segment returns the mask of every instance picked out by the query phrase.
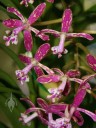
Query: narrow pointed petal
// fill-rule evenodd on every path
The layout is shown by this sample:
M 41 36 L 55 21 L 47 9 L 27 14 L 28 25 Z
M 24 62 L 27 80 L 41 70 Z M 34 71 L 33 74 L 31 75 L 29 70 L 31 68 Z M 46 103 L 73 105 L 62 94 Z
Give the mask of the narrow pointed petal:
M 64 32 L 68 32 L 72 22 L 72 11 L 70 9 L 66 9 L 63 14 L 62 20 L 62 24 L 61 31 Z
M 94 113 L 82 108 L 77 108 L 77 110 L 86 114 L 92 118 L 94 122 L 95 120 L 96 122 L 96 114 L 94 114 Z
M 72 78 L 73 77 L 81 76 L 80 75 L 80 71 L 76 70 L 70 70 L 65 74 Z
M 39 83 L 43 83 L 44 85 L 44 83 L 57 82 L 61 79 L 60 78 L 58 75 L 44 75 L 39 77 L 38 76 L 37 80 Z
M 32 24 L 37 20 L 38 20 L 38 19 L 42 14 L 43 13 L 46 6 L 46 3 L 43 3 L 39 4 L 31 14 L 28 19 L 29 24 L 31 25 Z
M 23 0 L 19 3 L 22 4 L 23 4 L 27 7 L 28 7 L 28 3 L 33 4 L 34 2 L 34 0 Z
M 48 33 L 54 35 L 56 37 L 60 37 L 60 32 L 56 31 L 57 30 L 48 29 L 44 29 L 39 32 L 41 33 L 38 33 L 38 35 L 42 33 Z
M 47 102 L 40 98 L 37 98 L 37 102 L 40 107 L 46 110 L 48 106 Z
M 35 106 L 30 99 L 26 98 L 20 98 L 20 100 L 22 100 L 28 103 L 31 107 L 35 107 Z
M 8 26 L 6 27 L 13 28 L 23 26 L 23 25 L 22 21 L 14 19 L 7 19 L 9 20 L 4 20 L 3 23 L 3 25 Z
M 71 89 L 71 85 L 70 81 L 67 81 L 66 84 L 64 91 L 61 93 L 66 96 L 70 93 Z
M 37 37 L 41 38 L 42 40 L 47 41 L 49 40 L 49 36 L 44 34 L 45 33 L 41 33 L 40 31 L 33 27 L 30 27 L 30 30 L 35 33 Z
M 38 48 L 38 49 L 34 57 L 37 61 L 41 61 L 46 55 L 50 49 L 50 44 L 46 43 L 42 45 Z
M 84 120 L 82 116 L 79 111 L 75 111 L 72 118 L 73 118 L 74 121 L 80 126 L 82 126 L 84 122 Z
M 93 55 L 89 54 L 87 56 L 87 61 L 90 67 L 95 71 L 96 71 L 96 59 Z
M 20 18 L 22 22 L 25 22 L 25 20 L 23 16 L 16 8 L 12 7 L 7 7 L 7 11 L 14 14 Z
M 44 75 L 44 73 L 42 69 L 38 66 L 35 66 L 34 69 L 37 75 L 37 77 L 41 77 L 40 76 Z
M 56 68 L 52 68 L 53 71 L 57 73 L 55 74 L 59 74 L 60 76 L 64 76 L 64 74 L 60 69 Z
M 27 30 L 25 30 L 24 33 L 24 44 L 25 48 L 27 51 L 31 51 L 32 50 L 33 42 L 31 32 Z
M 23 62 L 27 64 L 30 64 L 31 62 L 31 58 L 26 56 L 22 54 L 20 56 L 19 54 L 19 59 Z
M 77 37 L 81 37 L 85 38 L 89 40 L 93 40 L 94 39 L 90 34 L 84 33 L 67 33 L 66 37 L 68 38 Z

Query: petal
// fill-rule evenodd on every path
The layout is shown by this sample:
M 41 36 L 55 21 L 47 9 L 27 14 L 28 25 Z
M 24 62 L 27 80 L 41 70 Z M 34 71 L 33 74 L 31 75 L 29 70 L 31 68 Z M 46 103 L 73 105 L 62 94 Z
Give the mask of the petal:
M 20 18 L 22 22 L 25 22 L 25 20 L 23 16 L 16 8 L 12 7 L 7 7 L 7 11 L 14 14 Z
M 56 68 L 52 68 L 52 70 L 61 76 L 64 76 L 64 74 L 60 69 Z
M 31 58 L 26 56 L 22 54 L 20 56 L 19 54 L 19 59 L 23 62 L 27 64 L 30 64 L 31 62 Z
M 64 32 L 68 32 L 72 22 L 72 11 L 70 9 L 66 9 L 63 14 L 62 20 L 62 24 L 61 31 Z
M 41 61 L 46 55 L 50 49 L 50 44 L 46 43 L 44 44 L 42 44 L 38 49 L 34 57 L 37 61 Z
M 67 35 L 67 38 L 76 37 L 81 37 L 85 38 L 89 40 L 93 40 L 94 39 L 90 34 L 82 33 L 67 33 L 66 37 Z
M 20 98 L 20 100 L 22 100 L 26 102 L 33 108 L 35 107 L 35 106 L 30 99 L 26 98 Z
M 37 77 L 41 77 L 40 76 L 44 75 L 44 73 L 42 69 L 38 66 L 35 66 L 34 69 L 37 75 Z
M 27 51 L 31 51 L 32 50 L 33 42 L 31 32 L 27 30 L 25 30 L 24 33 L 24 45 Z
M 48 108 L 48 113 L 57 113 L 62 111 L 66 111 L 65 110 L 67 106 L 67 104 L 51 104 L 53 105 L 49 105 Z
M 85 89 L 81 88 L 83 89 L 79 89 L 77 93 L 74 98 L 72 105 L 76 107 L 77 107 L 81 104 L 85 97 L 86 93 L 86 87 Z
M 96 122 L 96 114 L 94 114 L 94 113 L 82 108 L 77 108 L 77 110 L 86 114 L 92 118 L 94 122 L 95 120 Z
M 60 79 L 61 78 L 57 75 L 44 75 L 37 78 L 37 80 L 38 82 L 43 84 L 44 83 L 54 82 L 58 82 Z
M 70 93 L 71 89 L 71 85 L 70 81 L 67 81 L 66 84 L 64 91 L 61 93 L 66 96 Z
M 56 31 L 57 30 L 48 29 L 44 29 L 39 32 L 41 33 L 38 33 L 38 35 L 42 33 L 48 33 L 54 35 L 56 37 L 60 37 L 60 32 Z
M 48 41 L 49 40 L 49 36 L 44 34 L 45 33 L 40 33 L 40 31 L 33 27 L 30 27 L 30 30 L 34 32 L 36 35 L 37 36 L 41 38 L 42 40 L 46 41 L 47 40 Z
M 72 78 L 73 77 L 75 77 L 80 76 L 80 72 L 77 70 L 70 70 L 65 74 Z
M 93 55 L 89 54 L 87 56 L 87 61 L 91 68 L 95 71 L 96 71 L 96 59 Z
M 84 122 L 84 120 L 82 116 L 79 111 L 75 111 L 72 118 L 73 118 L 74 121 L 80 126 L 82 126 Z
M 31 14 L 28 19 L 29 24 L 33 24 L 37 19 L 38 21 L 38 19 L 42 14 L 46 6 L 46 3 L 43 3 L 39 4 Z
M 47 102 L 44 100 L 40 98 L 37 98 L 37 102 L 41 108 L 45 109 L 46 110 L 48 106 Z
M 4 25 L 10 28 L 19 27 L 23 25 L 22 21 L 14 19 L 7 19 L 9 20 L 5 20 L 3 21 L 3 25 Z

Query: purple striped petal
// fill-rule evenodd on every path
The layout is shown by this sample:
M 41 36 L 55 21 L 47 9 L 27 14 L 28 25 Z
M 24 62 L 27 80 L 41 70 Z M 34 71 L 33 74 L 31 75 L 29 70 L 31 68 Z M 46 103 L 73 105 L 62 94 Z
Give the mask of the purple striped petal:
M 14 14 L 20 18 L 22 22 L 25 22 L 25 20 L 23 16 L 16 8 L 12 7 L 7 7 L 7 11 Z
M 67 38 L 76 37 L 81 37 L 85 38 L 89 40 L 93 40 L 94 39 L 90 34 L 84 33 L 67 33 L 66 37 L 67 35 Z
M 57 82 L 61 79 L 60 78 L 58 75 L 44 75 L 39 77 L 38 76 L 37 81 L 40 83 L 44 83 Z
M 96 59 L 93 55 L 89 54 L 87 56 L 87 61 L 91 68 L 95 71 L 96 71 Z
M 46 43 L 44 44 L 42 44 L 38 49 L 34 57 L 37 61 L 41 61 L 46 55 L 50 49 L 50 44 Z
M 80 71 L 76 70 L 70 70 L 65 74 L 72 78 L 73 77 L 81 76 L 80 75 Z
M 54 35 L 56 37 L 60 37 L 60 32 L 56 31 L 57 30 L 48 29 L 44 29 L 39 32 L 41 33 L 38 33 L 38 35 L 42 33 L 48 33 Z
M 41 108 L 45 109 L 46 110 L 48 106 L 47 102 L 44 100 L 40 98 L 37 98 L 37 102 Z
M 61 31 L 64 32 L 68 32 L 72 22 L 72 11 L 70 9 L 66 9 L 63 14 L 62 20 L 62 24 Z
M 28 19 L 29 24 L 31 25 L 32 24 L 37 20 L 38 20 L 38 19 L 42 14 L 43 13 L 46 6 L 46 3 L 43 3 L 39 4 L 31 14 Z
M 61 76 L 64 76 L 64 74 L 60 69 L 56 68 L 52 68 L 52 70 Z
M 96 122 L 96 114 L 93 113 L 85 109 L 81 108 L 77 108 L 77 110 L 86 114 L 92 118 L 94 122 L 95 120 Z
M 3 21 L 3 25 L 4 25 L 10 28 L 18 27 L 23 26 L 23 25 L 22 21 L 14 19 L 7 19 L 9 20 L 5 20 Z
M 40 76 L 44 75 L 44 73 L 42 69 L 38 66 L 35 66 L 34 69 L 37 75 L 37 77 L 41 77 Z
M 23 62 L 27 64 L 30 64 L 31 62 L 31 57 L 28 57 L 22 54 L 20 56 L 19 54 L 19 59 Z
M 24 33 L 24 44 L 25 48 L 27 51 L 31 51 L 32 50 L 33 42 L 31 32 L 27 30 L 25 30 Z
M 84 122 L 84 120 L 82 116 L 79 111 L 75 111 L 72 118 L 79 126 L 82 126 Z
M 33 108 L 35 108 L 35 106 L 30 99 L 26 98 L 20 98 L 20 100 L 22 100 L 26 102 Z
M 46 41 L 47 40 L 48 41 L 49 40 L 49 36 L 44 34 L 45 33 L 40 33 L 40 31 L 33 27 L 30 27 L 30 30 L 34 32 L 36 35 L 37 36 L 41 38 L 42 40 Z

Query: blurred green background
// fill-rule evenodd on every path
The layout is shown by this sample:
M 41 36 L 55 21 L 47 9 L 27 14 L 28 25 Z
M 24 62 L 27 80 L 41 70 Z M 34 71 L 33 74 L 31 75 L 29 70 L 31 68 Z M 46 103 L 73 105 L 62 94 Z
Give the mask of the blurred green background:
M 37 119 L 35 119 L 30 127 L 22 125 L 22 123 L 18 120 L 20 116 L 20 113 L 24 112 L 27 107 L 28 109 L 28 105 L 20 100 L 21 97 L 30 97 L 33 102 L 35 103 L 37 97 L 41 97 L 45 99 L 46 99 L 47 91 L 46 87 L 47 88 L 52 87 L 57 85 L 54 83 L 48 84 L 43 86 L 42 84 L 38 84 L 36 81 L 36 75 L 34 71 L 33 70 L 29 73 L 30 81 L 30 82 L 23 85 L 19 85 L 21 84 L 16 80 L 15 71 L 16 69 L 20 69 L 24 68 L 24 64 L 18 59 L 18 55 L 25 52 L 24 46 L 23 43 L 23 35 L 21 32 L 18 37 L 19 41 L 18 45 L 11 45 L 8 47 L 5 46 L 5 41 L 4 43 L 3 36 L 5 35 L 5 31 L 9 29 L 2 25 L 2 21 L 6 19 L 12 18 L 16 18 L 19 19 L 14 15 L 12 14 L 7 12 L 6 8 L 9 7 L 14 7 L 16 8 L 27 18 L 37 5 L 44 1 L 45 0 L 36 0 L 33 5 L 29 5 L 27 9 L 24 5 L 20 6 L 20 0 L 0 0 L 0 128 L 44 128 L 47 126 L 42 125 L 40 121 Z M 51 50 L 48 56 L 41 62 L 51 68 L 56 67 L 60 68 L 61 70 L 65 72 L 70 69 L 75 69 L 75 68 L 81 71 L 81 76 L 94 73 L 90 68 L 87 63 L 86 60 L 86 55 L 89 53 L 93 53 L 91 54 L 96 55 L 96 0 L 55 0 L 54 4 L 49 3 L 46 1 L 47 6 L 43 14 L 39 19 L 37 23 L 45 21 L 53 20 L 62 18 L 63 11 L 68 7 L 72 8 L 73 16 L 73 20 L 70 32 L 85 32 L 90 34 L 94 37 L 94 41 L 89 41 L 85 39 L 81 38 L 77 38 L 71 39 L 65 42 L 65 47 L 69 50 L 68 54 L 64 55 L 58 60 L 57 56 L 52 55 Z M 96 107 L 96 99 L 89 94 L 88 93 L 81 106 L 89 110 L 94 111 L 95 111 Z M 61 31 L 61 24 L 60 22 L 56 24 L 44 25 L 43 26 L 34 24 L 34 28 L 35 27 L 40 30 L 44 28 L 49 28 Z M 92 121 L 89 117 L 83 115 L 85 120 L 84 125 L 80 128 L 96 128 L 96 123 Z M 44 43 L 45 42 L 40 39 L 41 38 L 35 37 L 34 33 L 32 33 L 34 43 L 34 47 L 32 50 L 33 55 L 35 54 L 36 50 L 40 45 Z M 72 90 L 70 95 L 66 98 L 65 96 L 64 101 L 64 102 L 71 103 L 73 99 L 75 90 L 76 91 L 77 86 L 79 85 L 75 86 L 72 83 Z M 49 43 L 53 46 L 59 43 L 59 39 L 57 38 L 52 37 L 54 36 L 50 36 L 50 40 Z M 11 94 L 12 92 L 12 99 L 14 103 L 14 108 L 12 112 L 10 110 L 8 106 L 9 103 L 10 105 Z M 90 81 L 94 92 L 95 94 L 96 86 L 95 88 L 96 82 L 95 78 L 94 79 Z M 79 128 L 79 126 L 74 123 L 73 124 L 73 128 Z

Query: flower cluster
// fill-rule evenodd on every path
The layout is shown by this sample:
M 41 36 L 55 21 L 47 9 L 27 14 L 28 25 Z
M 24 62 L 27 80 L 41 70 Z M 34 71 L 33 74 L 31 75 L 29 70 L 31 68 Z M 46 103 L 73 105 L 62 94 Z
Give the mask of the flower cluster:
M 17 78 L 21 83 L 22 84 L 25 82 L 29 82 L 28 72 L 29 73 L 33 68 L 37 76 L 37 82 L 44 84 L 53 83 L 53 82 L 58 84 L 58 86 L 57 87 L 49 88 L 48 90 L 49 94 L 47 98 L 48 103 L 44 100 L 40 98 L 37 98 L 38 107 L 35 106 L 29 98 L 22 98 L 20 99 L 26 102 L 31 106 L 23 113 L 21 113 L 21 116 L 19 120 L 24 124 L 26 125 L 30 125 L 31 121 L 36 117 L 40 119 L 42 123 L 48 126 L 48 128 L 72 128 L 72 120 L 78 124 L 79 126 L 83 126 L 84 120 L 81 114 L 82 112 L 86 114 L 94 120 L 92 121 L 96 121 L 96 114 L 89 111 L 83 108 L 79 108 L 84 99 L 88 90 L 92 91 L 91 90 L 91 87 L 89 83 L 89 80 L 96 76 L 96 74 L 95 73 L 91 75 L 84 77 L 80 79 L 80 71 L 73 69 L 69 70 L 65 73 L 58 68 L 53 68 L 51 69 L 45 65 L 40 62 L 41 60 L 45 58 L 49 51 L 51 50 L 53 54 L 57 54 L 59 59 L 61 56 L 62 58 L 62 54 L 66 54 L 68 52 L 64 44 L 66 39 L 70 40 L 70 38 L 77 37 L 82 37 L 87 39 L 88 40 L 93 40 L 93 38 L 90 34 L 84 33 L 70 33 L 69 30 L 72 23 L 72 12 L 70 8 L 65 9 L 64 14 L 63 12 L 61 27 L 61 31 L 57 31 L 52 29 L 46 29 L 38 30 L 32 26 L 38 19 L 42 14 L 44 11 L 46 7 L 46 3 L 40 3 L 34 10 L 31 14 L 27 20 L 17 9 L 8 6 L 7 11 L 14 14 L 18 16 L 19 19 L 8 19 L 3 21 L 4 25 L 9 28 L 13 28 L 13 30 L 11 31 L 7 30 L 6 33 L 9 36 L 4 36 L 4 40 L 6 41 L 6 46 L 10 46 L 10 43 L 15 44 L 19 43 L 18 42 L 18 34 L 22 31 L 24 34 L 24 45 L 27 52 L 26 53 L 28 54 L 21 54 L 20 53 L 19 58 L 22 62 L 26 64 L 25 68 L 21 70 L 16 70 L 16 74 Z M 61 102 L 64 96 L 68 96 L 71 92 L 71 86 L 74 82 L 79 84 L 79 86 L 75 95 L 74 96 L 72 103 L 68 104 Z M 32 37 L 31 32 L 34 32 L 36 36 L 41 38 L 43 41 L 47 41 L 42 44 L 38 49 L 33 57 L 31 51 L 33 47 L 33 41 Z M 90 54 L 88 55 L 87 56 L 87 61 L 90 67 L 95 71 L 96 71 L 96 58 Z M 60 42 L 59 42 L 58 46 L 54 46 L 52 48 L 48 41 L 50 40 L 49 35 L 45 35 L 48 33 L 51 34 L 57 38 L 60 38 Z M 33 4 L 34 0 L 22 0 L 20 4 L 25 4 L 25 6 L 28 6 L 28 2 L 29 3 Z M 58 115 L 56 119 L 53 119 L 54 115 Z M 54 2 L 54 0 L 48 0 L 48 2 Z

